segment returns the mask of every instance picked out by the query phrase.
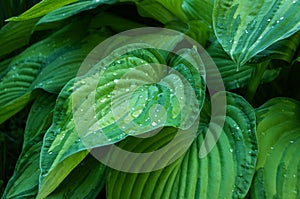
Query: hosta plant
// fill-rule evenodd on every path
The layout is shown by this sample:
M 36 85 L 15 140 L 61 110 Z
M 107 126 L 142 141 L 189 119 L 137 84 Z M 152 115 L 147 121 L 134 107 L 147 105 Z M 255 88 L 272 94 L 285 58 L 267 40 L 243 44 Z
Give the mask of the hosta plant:
M 26 2 L 9 0 L 1 2 L 0 57 L 0 155 L 1 159 L 0 192 L 3 198 L 179 198 L 300 198 L 299 146 L 300 120 L 300 94 L 297 88 L 300 63 L 300 2 L 296 0 L 285 1 L 187 0 L 49 0 Z

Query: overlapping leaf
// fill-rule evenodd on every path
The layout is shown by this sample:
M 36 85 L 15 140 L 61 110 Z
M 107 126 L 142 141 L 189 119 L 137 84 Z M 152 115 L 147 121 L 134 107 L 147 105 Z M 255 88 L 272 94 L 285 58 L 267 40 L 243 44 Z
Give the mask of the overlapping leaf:
M 84 76 L 71 80 L 64 88 L 60 94 L 56 105 L 53 124 L 46 134 L 41 155 L 41 167 L 40 186 L 41 198 L 50 193 L 44 190 L 55 189 L 53 183 L 58 184 L 87 155 L 86 149 L 107 145 L 121 140 L 131 134 L 141 134 L 165 126 L 172 126 L 185 129 L 191 125 L 198 115 L 203 103 L 205 85 L 202 75 L 192 64 L 199 61 L 198 53 L 192 49 L 179 52 L 179 57 L 174 57 L 172 61 L 174 70 L 170 70 L 163 66 L 167 63 L 160 52 L 145 44 L 137 44 L 132 46 L 127 46 L 116 50 L 111 54 L 116 55 L 112 63 L 110 57 L 104 59 L 97 64 Z M 195 102 L 191 92 L 195 93 Z M 145 49 L 134 50 L 137 47 Z
M 212 21 L 213 1 L 211 0 L 198 1 L 196 0 L 159 0 L 151 1 L 147 0 L 143 1 L 131 0 L 120 0 L 123 2 L 132 1 L 136 3 L 139 11 L 140 15 L 153 18 L 165 24 L 173 21 L 177 21 L 186 22 L 194 20 L 200 20 L 210 26 L 212 25 Z
M 35 5 L 30 9 L 23 13 L 19 16 L 10 18 L 9 21 L 20 21 L 32 19 L 41 17 L 48 13 L 65 5 L 78 1 L 79 0 L 44 0 L 39 3 Z
M 254 70 L 255 71 L 258 64 L 251 64 L 253 65 L 248 64 L 243 67 L 239 68 L 238 69 L 238 65 L 234 63 L 230 57 L 228 56 L 219 43 L 215 42 L 207 48 L 207 51 L 213 59 L 218 68 L 221 75 L 226 89 L 229 90 L 246 87 L 248 85 L 251 78 L 254 74 Z M 273 80 L 279 75 L 280 69 L 281 68 L 276 68 L 274 69 L 269 69 L 265 70 L 261 80 L 260 83 L 264 83 L 269 82 Z M 217 78 L 212 78 L 212 80 L 217 80 Z M 264 63 L 267 64 L 269 63 Z M 208 70 L 210 69 L 209 67 Z
M 70 25 L 49 37 L 33 45 L 17 56 L 11 61 L 8 68 L 2 75 L 0 85 L 0 94 L 1 98 L 0 103 L 1 105 L 0 118 L 1 123 L 20 110 L 29 102 L 32 97 L 32 91 L 38 88 L 40 88 L 57 94 L 67 82 L 76 75 L 79 66 L 91 49 L 106 37 L 98 34 L 90 35 L 84 39 L 86 33 L 85 29 L 87 25 L 85 20 Z M 69 35 L 74 31 L 76 31 L 76 34 Z
M 31 198 L 35 197 L 38 191 L 39 167 L 39 161 L 40 151 L 42 144 L 43 136 L 46 131 L 51 124 L 52 116 L 52 111 L 54 107 L 55 103 L 56 96 L 47 94 L 44 94 L 34 102 L 28 117 L 24 137 L 23 149 L 15 168 L 14 174 L 9 181 L 4 194 L 1 198 Z
M 50 12 L 43 17 L 38 21 L 38 24 L 47 23 L 64 19 L 86 10 L 90 10 L 93 9 L 102 4 L 112 4 L 116 2 L 116 0 L 109 0 L 111 1 L 103 0 L 96 1 L 92 0 L 87 0 L 89 1 L 81 1 L 68 5 L 62 7 L 58 7 L 58 8 Z
M 257 131 L 259 147 L 259 154 L 256 169 L 256 173 L 252 187 L 251 198 L 299 198 L 299 192 L 300 188 L 299 184 L 300 176 L 299 170 L 300 160 L 298 155 L 300 146 L 300 122 L 300 102 L 287 98 L 274 98 L 258 108 L 256 112 L 258 125 L 257 127 Z
M 228 93 L 227 98 L 228 103 L 227 108 L 227 113 L 224 126 L 219 126 L 219 124 L 213 124 L 213 131 L 207 129 L 207 123 L 201 123 L 199 129 L 199 135 L 184 155 L 166 168 L 148 173 L 138 174 L 121 172 L 111 169 L 109 175 L 107 186 L 107 198 L 115 198 L 129 199 L 139 198 L 244 198 L 248 191 L 254 174 L 257 154 L 257 146 L 255 130 L 255 114 L 253 109 L 244 99 L 237 95 Z M 120 143 L 119 147 L 138 153 L 143 153 L 156 150 L 166 145 L 173 137 L 177 129 L 165 128 L 153 137 L 145 139 L 128 138 Z M 211 152 L 205 157 L 201 159 L 199 157 L 200 148 L 204 144 L 204 139 L 207 134 L 211 134 L 216 140 L 216 144 Z M 120 162 L 121 165 L 140 164 L 137 162 Z M 162 154 L 162 158 L 158 161 L 168 161 L 169 157 Z M 223 132 L 219 138 L 213 133 L 219 130 Z M 176 144 L 173 149 L 174 155 L 180 149 Z M 209 110 L 210 104 L 206 104 L 207 108 L 203 110 Z M 208 116 L 209 112 L 200 116 Z M 218 114 L 217 117 L 225 117 Z M 126 161 L 126 157 L 121 159 Z M 219 97 L 218 94 L 213 97 Z M 206 118 L 206 122 L 210 120 Z
M 213 22 L 215 33 L 224 50 L 228 53 L 235 63 L 236 63 L 240 66 L 244 65 L 250 59 L 260 52 L 267 48 L 276 42 L 292 35 L 300 29 L 300 21 L 294 19 L 300 19 L 300 14 L 298 11 L 300 8 L 300 2 L 297 0 L 286 1 L 282 0 L 274 1 L 267 1 L 261 0 L 253 2 L 251 1 L 225 0 L 217 0 L 215 3 L 213 17 Z

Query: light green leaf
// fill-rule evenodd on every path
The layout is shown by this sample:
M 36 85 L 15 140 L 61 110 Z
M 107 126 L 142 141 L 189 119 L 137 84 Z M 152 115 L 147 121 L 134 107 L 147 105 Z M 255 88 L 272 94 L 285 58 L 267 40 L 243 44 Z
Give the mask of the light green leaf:
M 206 23 L 200 20 L 191 20 L 190 22 L 184 23 L 176 21 L 171 22 L 165 25 L 167 26 L 164 27 L 171 29 L 182 32 L 186 35 L 190 37 L 196 41 L 203 46 L 206 46 L 206 42 L 207 42 L 210 35 L 210 30 Z
M 200 0 L 202 1 L 196 0 L 183 0 L 182 3 L 181 7 L 186 16 L 187 16 L 188 20 L 200 20 L 204 21 L 207 25 L 212 26 L 212 16 L 214 4 L 214 0 Z
M 51 125 L 52 115 L 52 111 L 54 107 L 55 103 L 56 96 L 44 93 L 33 103 L 26 123 L 26 127 L 24 135 L 24 141 L 22 151 L 15 168 L 14 174 L 9 181 L 6 187 L 5 192 L 2 198 L 31 198 L 35 197 L 38 191 L 39 167 L 39 159 L 43 136 L 47 129 Z
M 235 94 L 227 93 L 227 113 L 224 126 L 220 126 L 214 123 L 213 128 L 208 131 L 207 123 L 201 123 L 198 136 L 185 154 L 172 164 L 160 170 L 147 173 L 127 173 L 110 169 L 107 184 L 107 197 L 116 199 L 119 198 L 125 199 L 146 198 L 176 198 L 180 199 L 189 198 L 244 198 L 248 192 L 254 173 L 257 154 L 257 146 L 255 130 L 255 113 L 252 107 L 241 97 Z M 173 137 L 177 130 L 173 128 L 164 128 L 157 134 L 151 138 L 141 139 L 130 137 L 121 142 L 118 147 L 137 153 L 145 153 L 150 151 L 154 151 L 165 146 Z M 215 133 L 219 130 L 223 131 L 222 132 L 213 149 L 207 156 L 201 159 L 199 157 L 200 148 L 204 143 L 205 136 L 209 134 L 217 140 Z M 129 162 L 122 158 L 119 159 L 126 161 L 119 163 L 128 165 L 139 164 L 139 162 Z M 178 144 L 173 147 L 174 155 L 178 150 Z M 161 161 L 169 158 L 162 155 Z M 200 116 L 208 116 L 209 112 Z M 203 107 L 210 107 L 209 103 Z M 224 117 L 221 114 L 216 117 Z M 219 97 L 217 93 L 214 97 Z M 210 109 L 205 108 L 206 111 Z
M 287 1 L 283 0 L 273 1 L 269 0 L 267 1 L 261 0 L 253 2 L 251 1 L 225 0 L 216 0 L 213 15 L 213 23 L 216 36 L 224 49 L 238 66 L 242 66 L 253 57 L 273 44 L 278 41 L 289 37 L 300 29 L 300 21 L 295 19 L 300 19 L 300 1 L 294 0 Z
M 97 196 L 104 186 L 106 181 L 106 167 L 93 157 L 94 156 L 89 155 L 68 175 L 68 176 L 59 186 L 58 188 L 47 197 L 47 199 L 66 198 L 96 198 Z
M 10 21 L 22 21 L 31 19 L 38 18 L 45 15 L 50 12 L 63 6 L 74 2 L 76 2 L 79 0 L 44 0 L 39 3 L 35 5 L 31 8 L 19 16 L 17 17 L 13 17 L 7 20 Z
M 93 9 L 102 4 L 112 4 L 116 2 L 116 0 L 111 0 L 109 1 L 105 0 L 101 0 L 97 1 L 91 0 L 93 1 L 82 1 L 61 7 L 57 9 L 50 12 L 40 19 L 37 24 L 47 23 L 60 20 L 65 19 L 69 17 L 84 11 Z
M 47 132 L 45 138 L 41 154 L 41 167 L 42 173 L 40 177 L 40 198 L 47 196 L 65 177 L 64 173 L 69 173 L 87 154 L 87 149 L 111 144 L 121 140 L 130 135 L 134 134 L 138 135 L 164 126 L 172 126 L 184 129 L 189 128 L 198 115 L 203 103 L 205 86 L 204 79 L 193 64 L 201 65 L 200 58 L 195 49 L 183 50 L 178 54 L 184 58 L 174 56 L 171 61 L 173 70 L 168 69 L 164 66 L 167 62 L 161 54 L 162 50 L 158 51 L 147 44 L 139 43 L 123 47 L 112 52 L 113 57 L 108 57 L 102 60 L 83 76 L 73 79 L 64 87 L 59 96 L 55 108 L 53 124 Z
M 213 0 L 204 0 L 200 1 L 196 0 L 154 0 L 156 1 L 150 0 L 139 1 L 137 0 L 121 0 L 121 2 L 126 2 L 130 1 L 136 3 L 140 15 L 146 17 L 150 17 L 159 21 L 165 24 L 174 21 L 186 22 L 194 20 L 201 20 L 211 27 L 212 25 L 212 20 Z
M 299 192 L 300 186 L 299 182 L 300 178 L 299 167 L 300 163 L 300 159 L 298 154 L 300 149 L 300 135 L 299 131 L 300 127 L 300 102 L 287 98 L 274 98 L 267 102 L 256 110 L 257 120 L 258 123 L 257 128 L 257 132 L 259 148 L 259 152 L 255 176 L 251 190 L 251 198 L 299 198 Z

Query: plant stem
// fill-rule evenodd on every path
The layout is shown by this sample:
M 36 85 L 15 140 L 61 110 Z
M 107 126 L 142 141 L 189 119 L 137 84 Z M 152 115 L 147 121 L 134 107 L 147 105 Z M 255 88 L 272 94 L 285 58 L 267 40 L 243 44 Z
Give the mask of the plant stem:
M 268 65 L 269 65 L 269 61 L 265 61 L 257 65 L 254 70 L 250 79 L 248 86 L 247 92 L 245 98 L 250 102 L 252 102 L 258 87 L 260 85 L 263 75 L 266 70 Z

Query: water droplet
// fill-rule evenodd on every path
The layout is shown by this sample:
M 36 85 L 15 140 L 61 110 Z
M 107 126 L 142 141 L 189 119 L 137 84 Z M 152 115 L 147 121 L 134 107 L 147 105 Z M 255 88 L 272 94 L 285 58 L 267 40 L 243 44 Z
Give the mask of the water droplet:
M 157 123 L 156 122 L 152 122 L 151 125 L 153 126 L 157 126 Z
M 248 34 L 249 33 L 248 30 L 245 30 L 245 33 Z
M 120 80 L 116 79 L 115 78 L 114 83 L 116 83 Z
M 51 151 L 48 152 L 49 156 L 50 155 L 54 153 Z
M 266 21 L 270 22 L 272 20 L 270 18 Z
M 231 148 L 228 150 L 232 153 L 234 150 Z
M 271 150 L 275 149 L 273 148 L 275 147 L 270 147 Z
M 83 109 L 80 109 L 81 112 L 83 112 Z
M 296 178 L 296 174 L 293 174 L 293 177 Z
M 295 4 L 297 1 L 298 0 L 295 0 L 291 3 Z
M 129 92 L 131 90 L 128 88 L 124 91 Z
M 118 74 L 115 72 L 113 72 L 113 75 L 116 76 Z
M 294 142 L 294 140 L 290 140 L 290 143 L 293 144 Z
M 283 174 L 283 177 L 286 178 L 288 176 L 285 174 Z
M 102 103 L 104 103 L 106 100 L 106 98 L 104 98 L 99 101 Z
M 283 20 L 284 18 L 285 17 L 281 17 L 280 20 Z

